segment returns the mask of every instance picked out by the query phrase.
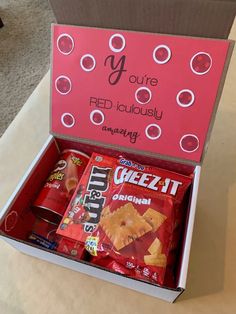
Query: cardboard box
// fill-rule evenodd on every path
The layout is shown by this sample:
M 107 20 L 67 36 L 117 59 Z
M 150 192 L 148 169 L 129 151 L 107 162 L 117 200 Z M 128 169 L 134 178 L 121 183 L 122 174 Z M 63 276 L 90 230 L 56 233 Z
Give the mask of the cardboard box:
M 69 268 L 172 302 L 185 290 L 201 165 L 224 80 L 232 49 L 232 42 L 225 40 L 202 39 L 196 38 L 111 30 L 93 28 L 57 25 L 53 26 L 52 44 L 51 99 L 51 134 L 1 213 L 0 233 L 2 238 L 20 251 Z M 76 261 L 71 257 L 41 248 L 27 241 L 27 237 L 36 219 L 30 208 L 41 187 L 62 150 L 68 148 L 79 149 L 90 155 L 93 151 L 116 156 L 123 152 L 129 158 L 145 164 L 149 164 L 193 176 L 193 180 L 179 257 L 176 272 L 176 288 L 162 287 L 139 280 L 128 278 L 82 261 Z M 140 87 L 150 99 L 144 99 L 139 95 Z M 94 114 L 98 114 L 101 119 L 96 121 Z M 154 134 L 150 133 L 150 127 L 154 127 Z M 142 108 L 150 109 L 143 113 Z M 116 133 L 115 129 L 124 130 Z
M 174 34 L 214 38 L 228 38 L 229 33 L 236 14 L 236 0 L 139 0 L 67 0 L 66 6 L 64 0 L 49 0 L 55 16 L 58 23 L 63 24 L 97 27 L 121 29 L 150 32 L 168 34 Z

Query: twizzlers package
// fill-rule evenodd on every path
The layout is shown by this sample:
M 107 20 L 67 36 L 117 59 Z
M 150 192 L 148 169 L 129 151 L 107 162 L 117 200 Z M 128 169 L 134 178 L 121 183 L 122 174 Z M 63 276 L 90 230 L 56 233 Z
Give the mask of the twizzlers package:
M 177 247 L 179 241 L 180 227 L 184 211 L 183 201 L 187 190 L 191 183 L 191 178 L 172 172 L 150 166 L 144 166 L 122 157 L 118 158 L 108 157 L 94 152 L 57 231 L 61 235 L 75 240 L 83 244 L 89 253 L 94 256 L 93 261 L 108 257 L 113 259 L 130 270 L 130 274 L 139 278 L 144 278 L 159 284 L 163 284 L 167 266 L 173 266 L 174 260 L 172 253 Z

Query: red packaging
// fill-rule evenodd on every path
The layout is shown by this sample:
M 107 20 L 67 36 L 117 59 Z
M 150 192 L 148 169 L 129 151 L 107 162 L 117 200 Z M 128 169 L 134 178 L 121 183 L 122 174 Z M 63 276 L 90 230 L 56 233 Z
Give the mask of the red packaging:
M 40 246 L 47 249 L 54 250 L 56 249 L 57 245 L 57 241 L 59 237 L 56 233 L 56 226 L 53 224 L 49 223 L 44 220 L 37 218 L 31 231 L 28 237 L 28 239 L 30 242 Z
M 58 244 L 57 248 L 57 252 L 59 252 L 73 257 L 74 258 L 79 260 L 84 259 L 85 253 L 86 252 L 83 246 L 77 241 L 61 237 L 57 242 Z
M 184 199 L 187 189 L 191 183 L 191 178 L 169 171 L 139 164 L 121 157 L 118 159 L 94 153 L 90 161 L 57 231 L 61 235 L 79 241 L 92 255 L 100 257 L 108 256 L 129 269 L 134 271 L 134 277 L 143 278 L 163 285 L 166 267 L 175 267 L 175 252 L 178 246 L 181 227 L 185 210 Z
M 104 258 L 100 258 L 92 256 L 91 257 L 89 261 L 93 264 L 100 266 L 107 269 L 118 273 L 124 275 L 132 277 L 133 274 L 134 276 L 134 272 L 123 265 L 119 263 L 111 257 L 107 256 Z
M 62 152 L 59 160 L 50 174 L 47 180 L 34 203 L 33 208 L 34 213 L 39 217 L 50 223 L 59 224 L 62 218 L 67 206 L 84 171 L 90 157 L 79 151 L 68 149 Z
M 32 233 L 33 232 L 41 236 L 50 241 L 56 241 L 58 237 L 56 233 L 57 228 L 58 227 L 53 224 L 47 222 L 39 218 L 37 218 L 32 229 Z
M 48 249 L 52 249 L 56 251 L 73 257 L 74 258 L 79 260 L 84 259 L 86 251 L 82 245 L 78 242 L 70 239 L 64 238 L 56 234 L 57 227 L 53 224 L 49 223 L 44 220 L 37 218 L 32 230 L 32 231 L 29 235 L 29 241 L 36 244 Z
M 104 257 L 94 256 L 90 255 L 89 262 L 90 262 L 95 265 L 101 266 L 101 267 L 120 274 L 129 277 L 141 280 L 145 280 L 146 281 L 147 279 L 140 268 L 138 267 L 130 269 L 126 267 L 126 266 L 119 263 L 114 259 L 109 256 Z M 165 281 L 164 279 L 163 285 L 170 288 L 175 288 L 176 286 L 175 280 L 173 272 L 173 269 L 167 267 L 165 277 Z

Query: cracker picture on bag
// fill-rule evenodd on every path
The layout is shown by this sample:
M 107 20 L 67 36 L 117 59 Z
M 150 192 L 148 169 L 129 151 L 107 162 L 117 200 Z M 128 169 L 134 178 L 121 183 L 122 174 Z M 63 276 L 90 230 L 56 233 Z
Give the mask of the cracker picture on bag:
M 95 153 L 92 156 L 77 188 L 81 196 L 76 200 L 76 192 L 57 231 L 61 235 L 79 241 L 93 257 L 93 263 L 109 258 L 129 269 L 130 276 L 154 282 L 161 285 L 164 281 L 166 269 L 169 264 L 168 257 L 177 245 L 180 231 L 174 227 L 184 214 L 183 200 L 186 192 L 191 183 L 191 178 L 172 172 L 154 167 L 144 166 L 122 157 L 115 158 Z M 173 258 L 169 263 L 173 264 Z

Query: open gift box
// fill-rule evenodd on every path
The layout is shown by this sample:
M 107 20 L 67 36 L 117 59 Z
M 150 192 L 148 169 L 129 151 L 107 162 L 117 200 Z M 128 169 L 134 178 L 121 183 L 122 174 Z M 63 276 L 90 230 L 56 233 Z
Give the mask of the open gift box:
M 2 238 L 21 251 L 48 261 L 101 278 L 168 301 L 173 302 L 185 289 L 201 165 L 210 133 L 232 49 L 232 42 L 227 40 L 197 38 L 92 28 L 60 25 L 54 25 L 52 36 L 51 107 L 51 135 L 33 162 L 14 193 L 2 211 L 0 230 Z M 171 288 L 166 286 L 162 287 L 140 280 L 129 278 L 92 265 L 85 261 L 78 261 L 65 255 L 39 247 L 27 241 L 27 237 L 36 219 L 31 211 L 31 207 L 39 191 L 58 158 L 61 151 L 67 148 L 77 149 L 89 154 L 96 152 L 113 156 L 117 156 L 122 152 L 129 158 L 141 163 L 153 165 L 187 175 L 193 175 L 193 180 L 188 205 L 184 231 L 181 241 L 181 248 L 176 268 L 176 288 Z

